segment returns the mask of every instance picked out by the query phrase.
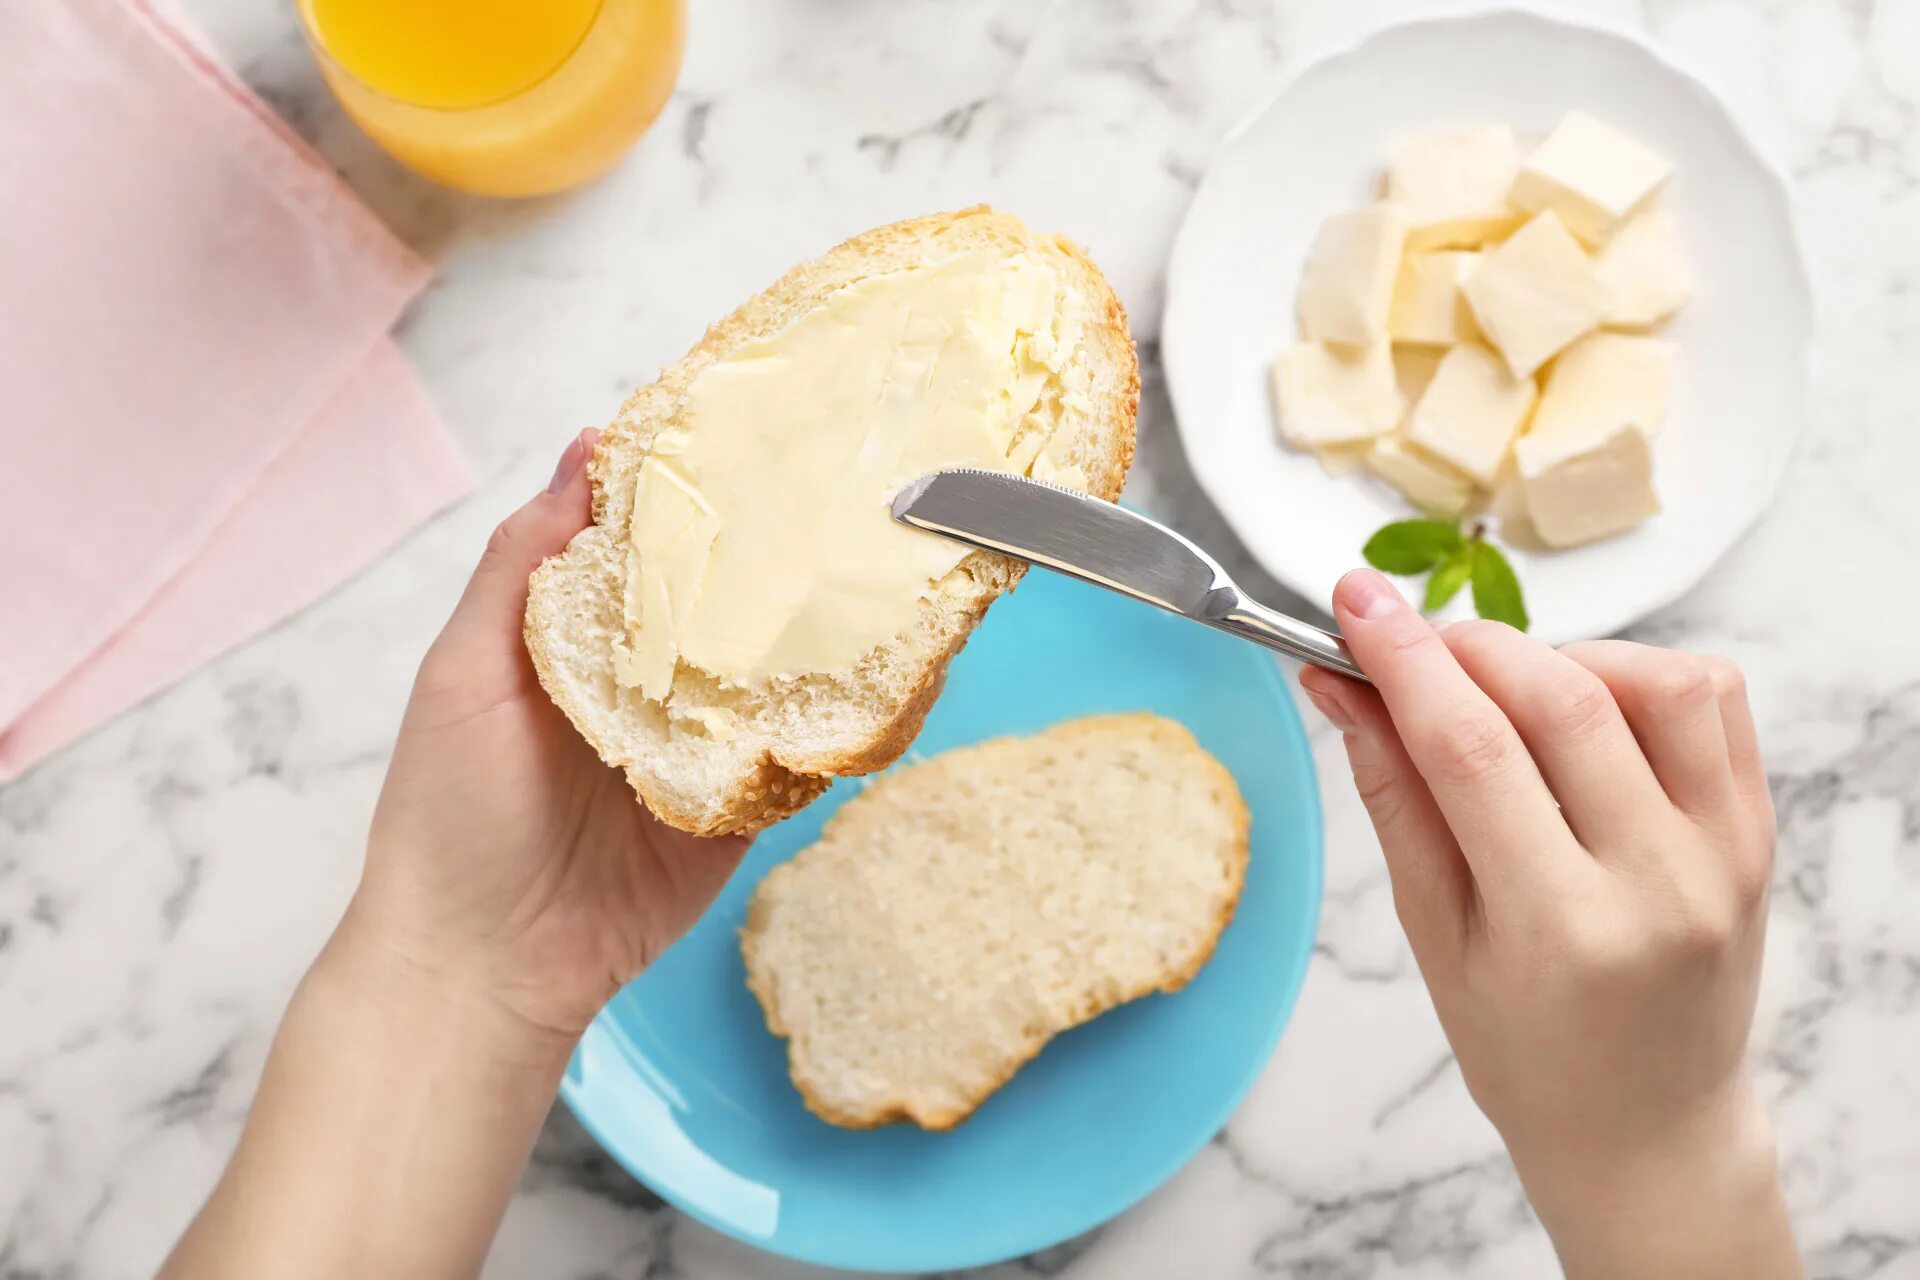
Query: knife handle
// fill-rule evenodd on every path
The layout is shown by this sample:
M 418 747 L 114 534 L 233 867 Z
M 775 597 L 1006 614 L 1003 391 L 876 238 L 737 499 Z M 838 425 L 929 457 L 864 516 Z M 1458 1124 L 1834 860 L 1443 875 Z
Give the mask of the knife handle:
M 1216 627 L 1297 659 L 1367 683 L 1371 683 L 1355 661 L 1347 645 L 1338 635 L 1308 624 L 1236 595 L 1232 602 L 1212 620 Z

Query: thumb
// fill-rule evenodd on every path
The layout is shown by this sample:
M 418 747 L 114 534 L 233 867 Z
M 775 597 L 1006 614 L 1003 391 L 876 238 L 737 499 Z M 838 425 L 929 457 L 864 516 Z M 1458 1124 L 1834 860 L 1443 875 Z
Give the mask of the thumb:
M 515 671 L 524 666 L 521 641 L 530 577 L 545 559 L 562 552 L 572 537 L 592 523 L 591 486 L 586 466 L 600 433 L 587 429 L 568 444 L 547 488 L 497 525 L 436 647 L 456 654 L 461 665 L 510 663 Z M 468 667 L 467 675 L 481 674 Z

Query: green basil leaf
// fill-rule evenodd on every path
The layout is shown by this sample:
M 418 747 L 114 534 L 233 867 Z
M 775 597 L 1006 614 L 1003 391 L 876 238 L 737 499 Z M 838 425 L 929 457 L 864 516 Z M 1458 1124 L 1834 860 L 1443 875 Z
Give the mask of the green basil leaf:
M 1370 537 L 1363 548 L 1363 555 L 1369 564 L 1384 572 L 1400 575 L 1416 574 L 1427 570 L 1461 548 L 1462 540 L 1457 522 L 1429 519 L 1399 521 L 1387 524 Z
M 1468 581 L 1471 576 L 1474 558 L 1473 548 L 1470 544 L 1449 555 L 1434 569 L 1428 580 L 1423 608 L 1429 614 L 1445 607 Z
M 1471 549 L 1472 561 L 1472 598 L 1476 611 L 1481 617 L 1505 622 L 1522 631 L 1528 630 L 1529 621 L 1520 584 L 1509 562 L 1497 547 L 1487 542 L 1476 542 Z

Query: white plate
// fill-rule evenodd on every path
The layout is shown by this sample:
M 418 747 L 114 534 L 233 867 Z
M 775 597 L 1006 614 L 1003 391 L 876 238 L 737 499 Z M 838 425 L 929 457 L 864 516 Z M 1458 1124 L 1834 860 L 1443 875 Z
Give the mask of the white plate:
M 1506 10 L 1392 26 L 1315 63 L 1229 136 L 1201 183 L 1173 244 L 1162 338 L 1168 382 L 1184 446 L 1199 482 L 1256 559 L 1286 585 L 1324 607 L 1340 574 L 1360 563 L 1361 544 L 1381 523 L 1415 514 L 1398 494 L 1370 476 L 1331 477 L 1310 455 L 1282 446 L 1275 435 L 1267 378 L 1272 357 L 1297 338 L 1293 302 L 1306 247 L 1326 215 L 1369 200 L 1394 139 L 1447 125 L 1509 123 L 1527 139 L 1542 135 L 1569 109 L 1584 109 L 1656 147 L 1677 165 L 1660 199 L 1675 212 L 1697 277 L 1695 298 L 1665 332 L 1678 346 L 1675 390 L 1656 452 L 1656 482 L 1666 510 L 1633 532 L 1567 552 L 1513 555 L 1538 635 L 1554 644 L 1615 633 L 1692 587 L 1764 509 L 1782 476 L 1803 420 L 1812 301 L 1784 179 L 1705 85 L 1633 36 Z M 1462 598 L 1447 616 L 1471 614 Z

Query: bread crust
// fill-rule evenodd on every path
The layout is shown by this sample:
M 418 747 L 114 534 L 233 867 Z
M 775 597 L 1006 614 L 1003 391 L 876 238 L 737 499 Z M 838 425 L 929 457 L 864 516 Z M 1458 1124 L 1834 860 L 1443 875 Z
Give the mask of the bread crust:
M 866 1109 L 844 1108 L 810 1085 L 788 1027 L 781 1018 L 772 975 L 760 961 L 756 945 L 765 922 L 757 894 L 740 935 L 747 985 L 760 1004 L 770 1034 L 788 1039 L 789 1075 L 808 1110 L 837 1127 L 862 1130 L 908 1121 L 933 1132 L 954 1129 L 1043 1050 L 1055 1035 L 1087 1022 L 1116 1007 L 1151 994 L 1177 992 L 1191 981 L 1212 957 L 1242 895 L 1249 858 L 1251 814 L 1230 770 L 1202 747 L 1183 726 L 1150 712 L 1090 716 L 1059 724 L 1039 735 L 1064 739 L 1113 733 L 1150 737 L 1182 754 L 1210 778 L 1216 796 L 1233 823 L 1229 849 L 1232 883 L 1204 942 L 1183 965 L 1161 974 L 1157 979 L 1101 996 L 1091 996 L 1062 1024 L 1030 1038 L 997 1076 L 965 1095 L 959 1106 L 927 1110 L 904 1098 Z M 840 822 L 844 809 L 830 818 L 821 833 L 823 838 Z M 1011 736 L 973 744 L 981 748 L 1013 740 Z
M 744 343 L 772 334 L 831 293 L 868 276 L 898 270 L 950 253 L 991 244 L 1012 253 L 1042 251 L 1089 302 L 1085 356 L 1111 385 L 1093 403 L 1103 454 L 1086 470 L 1091 493 L 1109 501 L 1117 499 L 1134 453 L 1139 390 L 1138 366 L 1123 305 L 1083 250 L 1063 238 L 1037 235 L 1011 216 L 980 206 L 896 222 L 855 236 L 820 257 L 796 266 L 772 286 L 711 327 L 687 355 L 629 398 L 601 436 L 589 465 L 594 524 L 532 574 L 524 628 L 525 643 L 543 688 L 605 761 L 623 770 L 643 803 L 664 823 L 699 835 L 754 834 L 806 806 L 837 777 L 875 772 L 898 759 L 918 734 L 942 684 L 946 668 L 996 598 L 1015 587 L 1027 566 L 996 553 L 972 552 L 957 566 L 978 589 L 940 645 L 924 657 L 908 692 L 868 736 L 820 757 L 768 748 L 699 807 L 653 786 L 628 749 L 591 713 L 562 674 L 554 640 L 571 605 L 563 588 L 566 574 L 602 572 L 581 548 L 588 537 L 624 542 L 633 474 L 655 435 L 673 422 L 688 386 L 700 372 Z

